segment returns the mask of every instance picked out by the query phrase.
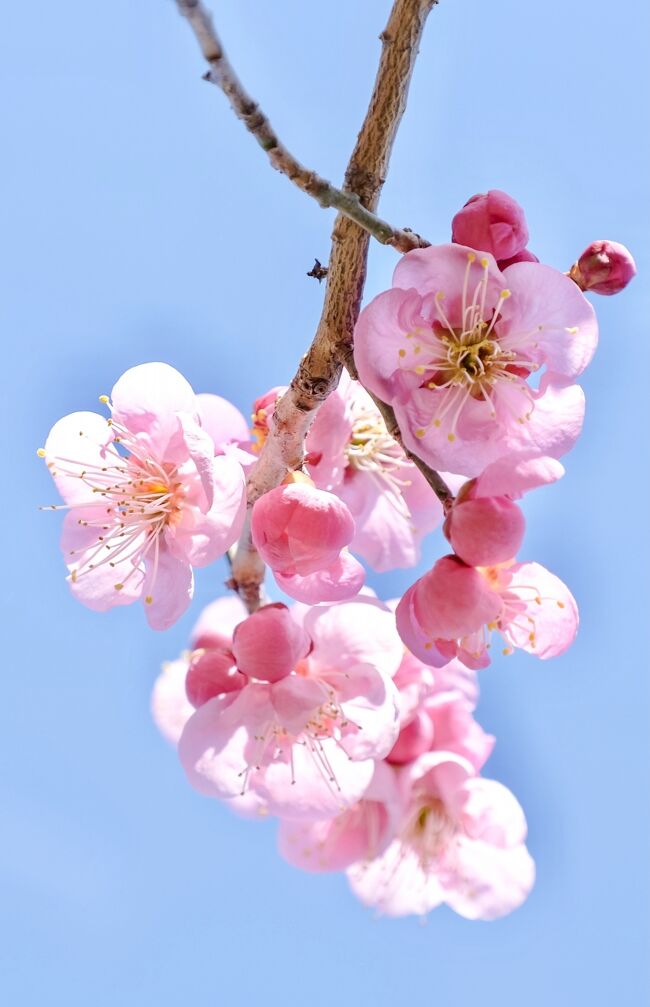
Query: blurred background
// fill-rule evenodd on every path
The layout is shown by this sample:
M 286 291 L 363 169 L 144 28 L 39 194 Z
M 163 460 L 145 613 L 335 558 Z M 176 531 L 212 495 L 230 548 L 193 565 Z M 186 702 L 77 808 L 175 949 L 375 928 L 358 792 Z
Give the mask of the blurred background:
M 37 453 L 55 419 L 76 409 L 93 409 L 127 366 L 164 359 L 183 372 L 196 389 L 227 395 L 247 415 L 255 396 L 289 379 L 318 322 L 324 288 L 305 276 L 316 256 L 326 263 L 333 219 L 272 170 L 216 89 L 200 81 L 204 68 L 194 40 L 171 0 L 34 2 L 3 10 L 0 191 L 3 210 L 0 312 L 5 386 L 2 398 L 5 475 L 2 605 L 5 665 L 1 707 L 0 990 L 5 1004 L 36 1005 L 308 1004 L 481 1003 L 487 1007 L 640 1004 L 645 996 L 649 898 L 648 729 L 648 271 L 647 8 L 631 0 L 532 5 L 510 0 L 443 0 L 431 15 L 381 206 L 381 215 L 439 242 L 448 240 L 450 218 L 471 194 L 495 187 L 509 191 L 526 209 L 534 252 L 564 270 L 593 238 L 615 238 L 633 249 L 641 275 L 617 298 L 594 298 L 601 322 L 602 346 L 584 381 L 589 409 L 582 439 L 566 461 L 566 479 L 527 498 L 528 533 L 521 555 L 545 564 L 569 583 L 582 608 L 580 637 L 567 656 L 546 664 L 520 653 L 484 671 L 478 718 L 498 741 L 485 772 L 512 787 L 527 812 L 538 885 L 523 908 L 497 923 L 470 923 L 441 908 L 426 921 L 378 919 L 353 899 L 343 876 L 301 875 L 276 856 L 273 823 L 247 823 L 189 789 L 175 755 L 150 722 L 149 695 L 161 662 L 180 653 L 201 606 L 220 592 L 226 571 L 221 565 L 199 572 L 194 608 L 171 631 L 149 632 L 140 605 L 97 616 L 69 596 L 58 544 L 61 516 L 36 511 L 57 496 Z M 390 1 L 217 0 L 218 28 L 242 79 L 298 157 L 339 182 L 370 93 Z M 392 249 L 372 247 L 367 297 L 388 286 L 396 258 Z M 383 598 L 403 592 L 416 574 L 406 571 L 369 579 Z M 427 541 L 421 571 L 441 552 L 443 542 L 435 534 Z

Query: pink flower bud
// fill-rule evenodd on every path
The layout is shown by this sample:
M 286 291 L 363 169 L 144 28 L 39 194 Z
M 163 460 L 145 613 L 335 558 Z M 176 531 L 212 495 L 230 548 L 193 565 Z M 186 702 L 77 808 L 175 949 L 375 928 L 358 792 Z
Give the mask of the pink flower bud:
M 331 566 L 338 560 L 340 552 L 352 539 L 355 528 L 354 521 L 346 505 L 332 494 L 304 484 L 292 484 L 278 487 L 263 495 L 254 505 L 252 515 L 252 539 L 262 558 L 274 571 L 286 576 L 306 576 Z
M 432 719 L 425 712 L 420 712 L 403 727 L 394 746 L 386 758 L 388 762 L 394 765 L 402 765 L 410 762 L 425 752 L 429 751 L 432 745 L 434 736 L 434 727 Z
M 292 617 L 287 607 L 281 604 L 271 604 L 262 608 L 241 623 L 235 628 L 233 640 L 233 650 L 239 671 L 261 681 L 276 682 L 286 677 L 294 668 L 300 659 L 306 656 L 310 649 L 311 644 L 308 636 Z
M 623 290 L 636 274 L 636 266 L 632 255 L 624 245 L 613 241 L 599 240 L 591 243 L 572 267 L 569 274 L 576 284 L 584 291 L 588 290 L 605 295 L 615 294 Z
M 471 634 L 499 617 L 502 607 L 501 599 L 490 587 L 487 581 L 479 572 L 456 557 L 448 555 L 439 559 L 431 570 L 414 584 L 413 614 L 421 630 L 433 639 L 457 639 Z
M 505 496 L 465 499 L 453 506 L 447 518 L 443 529 L 457 556 L 470 566 L 491 566 L 511 560 L 516 554 L 523 539 L 525 528 L 525 519 L 519 507 Z
M 235 666 L 233 655 L 228 650 L 196 650 L 190 662 L 185 682 L 185 689 L 188 701 L 196 708 L 200 707 L 210 699 L 222 694 L 239 690 L 246 684 L 246 677 L 239 672 Z
M 486 193 L 474 195 L 454 217 L 452 221 L 452 242 L 490 253 L 498 260 L 509 259 L 525 248 L 529 236 L 523 208 L 510 196 L 499 190 L 491 190 Z

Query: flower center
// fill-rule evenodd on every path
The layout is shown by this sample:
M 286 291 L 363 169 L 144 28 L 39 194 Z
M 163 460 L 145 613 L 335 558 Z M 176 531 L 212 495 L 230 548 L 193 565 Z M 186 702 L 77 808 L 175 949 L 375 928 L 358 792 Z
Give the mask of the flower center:
M 363 407 L 356 411 L 351 434 L 345 450 L 345 456 L 349 467 L 354 471 L 367 474 L 373 479 L 381 491 L 392 490 L 393 502 L 399 501 L 399 510 L 405 510 L 401 494 L 402 490 L 411 484 L 409 480 L 402 477 L 412 467 L 398 443 L 388 432 L 382 417 L 376 409 Z
M 462 291 L 460 325 L 452 326 L 444 307 L 445 291 L 438 290 L 433 299 L 435 316 L 428 331 L 420 328 L 406 334 L 407 347 L 398 350 L 400 367 L 422 377 L 421 387 L 438 395 L 435 411 L 428 426 L 415 430 L 417 437 L 424 437 L 431 427 L 440 428 L 444 423 L 449 441 L 455 440 L 457 423 L 469 399 L 483 401 L 488 406 L 490 419 L 497 418 L 497 401 L 494 393 L 505 384 L 516 385 L 521 394 L 513 408 L 505 396 L 505 410 L 517 409 L 517 419 L 523 422 L 530 417 L 533 398 L 525 379 L 539 367 L 525 352 L 522 345 L 532 338 L 531 332 L 500 339 L 498 325 L 503 305 L 510 296 L 510 290 L 502 289 L 493 310 L 488 304 L 489 262 L 487 258 L 480 259 L 481 277 L 472 292 L 470 280 L 476 259 L 475 253 L 469 253 Z M 520 403 L 524 414 L 520 416 Z
M 130 560 L 126 575 L 114 585 L 116 591 L 123 590 L 127 582 L 141 567 L 147 554 L 153 553 L 152 585 L 156 577 L 161 536 L 167 527 L 177 524 L 180 520 L 185 490 L 175 465 L 159 462 L 144 453 L 142 446 L 128 430 L 109 419 L 109 424 L 115 433 L 114 441 L 107 444 L 102 453 L 105 464 L 93 464 L 70 458 L 56 457 L 48 461 L 53 473 L 80 479 L 91 491 L 94 499 L 70 505 L 58 505 L 48 509 L 82 509 L 85 515 L 76 521 L 80 527 L 89 530 L 88 538 L 81 547 L 69 551 L 68 564 L 71 568 L 71 579 L 75 583 L 83 576 L 104 565 L 112 568 Z M 131 454 L 121 455 L 116 447 L 119 443 Z M 150 604 L 153 599 L 149 594 L 145 599 Z
M 448 812 L 443 802 L 437 798 L 427 797 L 426 802 L 417 806 L 406 827 L 404 839 L 414 848 L 424 865 L 439 858 L 444 852 L 458 831 L 457 825 Z

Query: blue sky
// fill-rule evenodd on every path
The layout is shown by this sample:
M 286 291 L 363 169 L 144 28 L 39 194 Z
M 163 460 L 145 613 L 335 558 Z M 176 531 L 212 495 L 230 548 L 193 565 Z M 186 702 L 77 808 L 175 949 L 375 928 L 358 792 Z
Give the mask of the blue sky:
M 485 772 L 512 787 L 526 809 L 539 881 L 526 906 L 501 922 L 476 925 L 439 910 L 427 922 L 378 920 L 350 896 L 344 878 L 300 875 L 277 858 L 272 825 L 244 823 L 189 789 L 175 757 L 149 721 L 149 692 L 161 661 L 181 651 L 198 610 L 217 593 L 226 573 L 221 566 L 201 572 L 194 610 L 167 634 L 149 632 L 138 606 L 101 616 L 82 609 L 67 593 L 58 546 L 60 517 L 35 510 L 56 497 L 35 451 L 59 415 L 93 407 L 126 367 L 148 360 L 168 360 L 198 389 L 225 394 L 247 413 L 254 396 L 290 377 L 316 326 L 324 290 L 304 275 L 316 256 L 326 261 L 332 218 L 272 171 L 217 92 L 199 79 L 204 70 L 193 40 L 170 0 L 51 3 L 9 4 L 0 47 L 3 209 L 0 317 L 4 345 L 3 437 L 6 472 L 2 609 L 6 621 L 3 701 L 0 711 L 2 829 L 0 833 L 0 988 L 7 1004 L 110 1007 L 155 1003 L 359 1005 L 423 1002 L 533 1007 L 641 1003 L 647 983 L 648 902 L 647 429 L 648 250 L 647 11 L 634 0 L 584 0 L 538 7 L 509 0 L 443 0 L 431 16 L 380 210 L 386 218 L 444 242 L 453 213 L 472 193 L 496 187 L 509 191 L 526 207 L 533 248 L 543 260 L 565 269 L 590 240 L 608 236 L 629 245 L 641 274 L 621 297 L 597 299 L 603 342 L 584 382 L 589 407 L 583 437 L 567 460 L 566 479 L 527 498 L 525 557 L 544 563 L 568 582 L 582 606 L 581 636 L 569 654 L 547 665 L 519 654 L 483 673 L 480 721 L 499 741 Z M 244 81 L 301 159 L 335 181 L 340 179 L 370 91 L 389 2 L 223 0 L 218 5 L 222 36 Z M 367 296 L 387 286 L 396 258 L 390 249 L 372 248 Z M 370 579 L 384 597 L 404 591 L 412 571 Z M 422 569 L 442 550 L 435 535 L 428 544 Z

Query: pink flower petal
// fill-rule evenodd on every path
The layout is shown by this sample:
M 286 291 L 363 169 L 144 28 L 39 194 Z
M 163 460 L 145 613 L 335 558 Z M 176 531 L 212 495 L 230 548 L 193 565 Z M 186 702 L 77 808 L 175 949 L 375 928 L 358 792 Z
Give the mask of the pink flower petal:
M 157 558 L 148 558 L 146 564 L 146 574 L 142 590 L 145 597 L 145 613 L 149 624 L 153 629 L 162 630 L 169 628 L 188 608 L 193 596 L 193 575 L 191 566 L 171 554 L 164 544 L 159 547 Z

